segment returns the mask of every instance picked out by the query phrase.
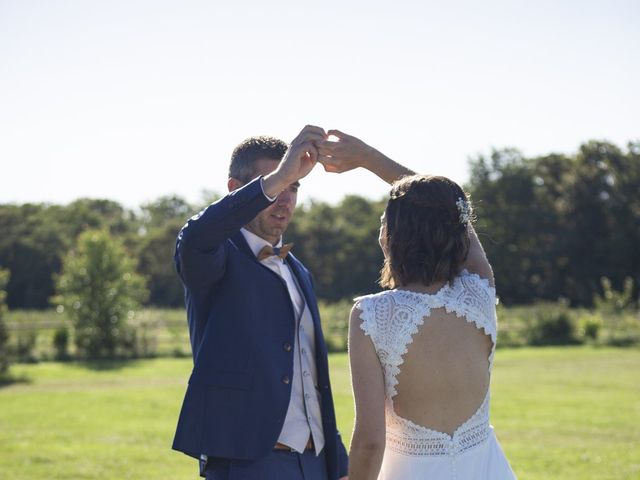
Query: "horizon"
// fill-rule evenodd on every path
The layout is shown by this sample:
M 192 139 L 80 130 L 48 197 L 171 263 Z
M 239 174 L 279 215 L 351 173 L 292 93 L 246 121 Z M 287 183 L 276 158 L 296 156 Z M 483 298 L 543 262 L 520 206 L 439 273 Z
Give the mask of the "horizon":
M 0 201 L 0 205 L 10 205 L 15 206 L 30 205 L 66 206 L 79 200 L 112 201 L 117 203 L 125 209 L 138 214 L 146 204 L 152 203 L 162 198 L 178 197 L 184 200 L 195 208 L 205 207 L 211 198 L 223 196 L 226 192 L 210 189 L 203 189 L 194 200 L 175 192 L 160 193 L 157 197 L 147 199 L 136 205 L 127 204 L 115 198 L 94 196 L 81 196 L 62 202 L 43 200 L 45 201 L 26 201 L 22 202 Z M 304 194 L 304 190 L 300 190 L 303 194 L 302 199 L 297 202 L 297 208 L 306 207 L 315 202 L 320 202 L 335 206 L 351 195 L 359 196 L 373 202 L 385 200 L 389 189 L 388 185 L 384 184 L 385 191 L 376 196 L 359 193 L 344 192 L 342 196 L 337 198 L 317 198 Z M 616 144 L 606 139 L 590 139 L 583 142 L 572 152 L 551 151 L 530 157 L 516 147 L 503 147 L 517 150 L 526 158 L 538 158 L 554 154 L 572 157 L 576 155 L 580 147 L 591 141 L 608 143 L 620 148 L 623 153 L 629 153 L 629 143 L 640 142 L 640 140 L 630 140 L 621 145 Z M 317 165 L 309 176 L 337 176 L 336 174 L 323 172 L 321 165 Z M 474 160 L 479 154 L 488 158 L 493 150 L 499 151 L 504 149 L 492 147 L 491 151 L 484 153 L 477 153 L 475 158 L 468 157 L 467 164 Z M 454 180 L 464 188 L 469 179 L 468 175 L 464 182 Z M 309 177 L 305 177 L 300 181 L 306 183 Z M 357 175 L 352 171 L 350 175 Z M 369 171 L 365 174 L 373 175 Z

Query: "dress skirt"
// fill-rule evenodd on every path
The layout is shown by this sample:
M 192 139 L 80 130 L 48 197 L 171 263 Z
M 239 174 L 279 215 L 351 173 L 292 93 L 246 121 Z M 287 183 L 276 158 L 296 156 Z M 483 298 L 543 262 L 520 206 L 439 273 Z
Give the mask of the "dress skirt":
M 386 448 L 378 480 L 513 480 L 517 478 L 509 465 L 492 428 L 491 432 L 485 441 L 461 453 L 453 453 L 442 455 L 434 455 L 412 456 Z

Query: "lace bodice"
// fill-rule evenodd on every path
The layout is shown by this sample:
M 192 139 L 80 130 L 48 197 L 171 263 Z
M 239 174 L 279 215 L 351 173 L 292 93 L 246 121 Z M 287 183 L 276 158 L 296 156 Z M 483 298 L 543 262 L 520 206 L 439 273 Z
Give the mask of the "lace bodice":
M 355 307 L 361 310 L 361 328 L 372 340 L 384 371 L 386 406 L 387 447 L 408 455 L 444 455 L 461 453 L 483 442 L 490 434 L 489 415 L 489 392 L 476 412 L 459 427 L 452 436 L 414 423 L 397 415 L 393 407 L 393 397 L 397 395 L 397 376 L 408 346 L 419 327 L 431 313 L 431 309 L 442 308 L 473 324 L 491 338 L 492 343 L 488 366 L 491 372 L 497 336 L 496 301 L 495 289 L 490 286 L 487 280 L 464 270 L 450 284 L 446 284 L 436 293 L 430 294 L 399 290 L 392 290 L 356 298 Z

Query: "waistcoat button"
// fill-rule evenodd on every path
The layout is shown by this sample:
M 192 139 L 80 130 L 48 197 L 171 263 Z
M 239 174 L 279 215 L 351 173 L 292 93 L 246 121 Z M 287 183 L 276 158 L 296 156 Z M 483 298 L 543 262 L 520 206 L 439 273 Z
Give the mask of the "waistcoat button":
M 283 345 L 283 347 L 284 351 L 289 352 L 292 350 L 292 347 L 290 343 L 289 342 L 285 342 Z
M 282 382 L 285 384 L 289 384 L 290 382 L 290 378 L 286 375 L 282 377 Z

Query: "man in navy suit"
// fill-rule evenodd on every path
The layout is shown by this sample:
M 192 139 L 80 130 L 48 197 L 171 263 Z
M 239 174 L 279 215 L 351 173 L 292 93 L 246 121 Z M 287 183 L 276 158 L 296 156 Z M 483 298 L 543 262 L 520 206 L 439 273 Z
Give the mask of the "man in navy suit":
M 175 254 L 176 268 L 185 287 L 185 297 L 194 365 L 181 411 L 173 447 L 200 460 L 202 476 L 208 479 L 313 480 L 334 480 L 347 478 L 347 453 L 337 430 L 329 377 L 327 357 L 311 275 L 281 240 L 294 212 L 299 181 L 310 172 L 318 160 L 318 145 L 327 141 L 327 134 L 320 127 L 306 126 L 290 145 L 270 137 L 254 137 L 240 144 L 232 155 L 228 183 L 229 194 L 190 219 L 179 234 Z

